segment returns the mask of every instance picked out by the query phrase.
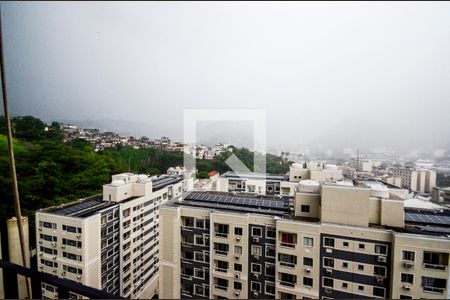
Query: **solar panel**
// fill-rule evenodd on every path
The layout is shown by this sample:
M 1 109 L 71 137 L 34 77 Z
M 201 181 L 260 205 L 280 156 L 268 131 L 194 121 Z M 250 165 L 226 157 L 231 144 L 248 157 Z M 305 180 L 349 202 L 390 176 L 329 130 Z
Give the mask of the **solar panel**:
M 409 212 L 405 213 L 405 221 L 420 223 L 438 224 L 445 225 L 450 225 L 450 216 L 434 215 L 423 214 L 415 213 L 407 213 Z

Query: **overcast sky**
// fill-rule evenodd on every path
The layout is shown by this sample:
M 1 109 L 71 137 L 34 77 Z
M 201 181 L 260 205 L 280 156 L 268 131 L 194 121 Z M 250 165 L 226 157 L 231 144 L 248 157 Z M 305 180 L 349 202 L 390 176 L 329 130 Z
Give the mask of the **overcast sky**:
M 183 108 L 255 108 L 267 110 L 268 143 L 273 146 L 285 145 L 318 144 L 357 147 L 380 147 L 417 146 L 426 143 L 448 144 L 450 140 L 450 2 L 424 3 L 291 3 L 118 3 L 2 2 L 2 12 L 8 84 L 12 113 L 17 115 L 30 114 L 46 119 L 91 120 L 119 120 L 141 122 L 151 136 L 153 125 L 175 135 L 182 132 Z

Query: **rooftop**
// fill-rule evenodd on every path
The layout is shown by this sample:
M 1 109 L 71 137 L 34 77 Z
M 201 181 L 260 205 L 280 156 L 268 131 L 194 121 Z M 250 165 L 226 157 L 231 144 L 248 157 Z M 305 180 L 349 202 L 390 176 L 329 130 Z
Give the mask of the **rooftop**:
M 101 194 L 97 195 L 86 198 L 67 204 L 59 206 L 55 206 L 39 210 L 39 212 L 49 213 L 64 216 L 83 218 L 88 217 L 106 208 L 113 206 L 118 204 L 113 202 L 103 201 Z
M 251 173 L 241 172 L 237 173 L 235 172 L 229 171 L 219 176 L 222 177 L 232 178 L 253 179 L 263 179 L 275 181 L 287 181 L 289 178 L 289 176 L 285 174 L 275 174 L 265 173 L 267 174 L 261 173 Z
M 290 206 L 289 199 L 277 197 L 256 195 L 227 193 L 225 192 L 199 192 L 198 191 L 185 193 L 178 201 L 171 201 L 166 205 L 173 206 L 189 206 L 208 209 L 228 211 L 233 211 L 241 213 L 252 213 L 276 216 L 288 218 L 292 218 L 292 212 Z
M 167 186 L 168 185 L 177 183 L 183 180 L 185 178 L 182 176 L 171 176 L 165 175 L 167 176 L 162 176 L 157 178 L 153 178 L 152 181 L 153 186 L 152 184 L 153 191 L 156 191 Z

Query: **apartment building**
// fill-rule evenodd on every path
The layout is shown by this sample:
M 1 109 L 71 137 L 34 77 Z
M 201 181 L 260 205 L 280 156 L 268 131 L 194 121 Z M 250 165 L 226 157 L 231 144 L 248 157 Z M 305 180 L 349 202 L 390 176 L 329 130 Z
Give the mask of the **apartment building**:
M 391 170 L 394 177 L 401 177 L 401 184 L 403 188 L 407 188 L 417 192 L 424 193 L 431 193 L 433 189 L 436 185 L 436 172 L 432 170 L 426 169 L 418 169 L 410 167 L 403 168 L 395 168 Z
M 98 195 L 60 206 L 43 209 L 36 212 L 37 233 L 36 231 L 38 263 L 38 270 L 113 293 L 132 298 L 150 298 L 158 293 L 159 229 L 159 206 L 186 191 L 183 176 L 165 176 L 155 177 L 125 173 L 112 176 L 112 182 L 104 185 L 102 195 Z M 58 298 L 57 289 L 43 284 L 43 298 Z M 71 299 L 79 296 L 71 294 Z
M 343 179 L 342 170 L 335 165 L 331 164 L 325 164 L 321 162 L 310 162 L 308 163 L 293 163 L 290 168 L 289 173 L 289 181 L 293 182 L 297 182 L 308 179 L 317 181 L 322 182 L 335 182 Z
M 161 238 L 160 273 L 160 298 L 218 298 L 262 299 L 337 298 L 397 298 L 406 299 L 419 298 L 436 299 L 449 297 L 449 267 L 450 241 L 448 234 L 450 219 L 450 211 L 428 211 L 404 206 L 404 199 L 409 195 L 408 191 L 377 180 L 356 180 L 352 182 L 328 183 L 314 183 L 310 180 L 298 183 L 293 200 L 272 196 L 248 195 L 219 192 L 191 192 L 169 202 L 160 209 Z
M 237 173 L 229 171 L 220 175 L 217 180 L 216 191 L 231 192 L 250 193 L 262 195 L 279 195 L 281 190 L 281 183 L 289 181 L 289 176 L 284 174 L 270 174 L 248 173 Z

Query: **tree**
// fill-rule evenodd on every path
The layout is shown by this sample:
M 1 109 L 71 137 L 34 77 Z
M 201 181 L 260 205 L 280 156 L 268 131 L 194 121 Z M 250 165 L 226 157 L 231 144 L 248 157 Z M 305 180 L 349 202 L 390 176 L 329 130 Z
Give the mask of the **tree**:
M 17 117 L 13 119 L 14 131 L 14 136 L 18 138 L 27 139 L 25 140 L 32 141 L 41 140 L 46 137 L 45 130 L 46 125 L 39 119 L 32 116 L 25 116 L 23 117 Z

